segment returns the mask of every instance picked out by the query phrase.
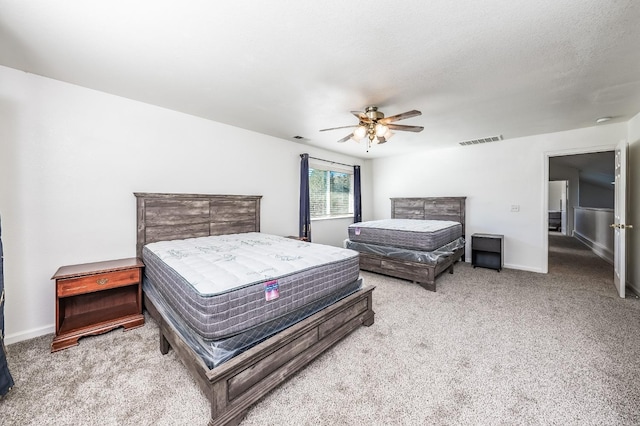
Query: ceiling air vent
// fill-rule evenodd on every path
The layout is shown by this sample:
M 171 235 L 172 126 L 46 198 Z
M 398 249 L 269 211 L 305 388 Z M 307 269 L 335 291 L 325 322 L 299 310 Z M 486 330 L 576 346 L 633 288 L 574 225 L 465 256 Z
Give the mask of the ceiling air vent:
M 464 146 L 468 145 L 472 145 L 485 143 L 490 142 L 494 142 L 498 141 L 503 140 L 503 136 L 501 135 L 497 135 L 499 136 L 495 136 L 470 140 L 459 142 L 459 144 Z

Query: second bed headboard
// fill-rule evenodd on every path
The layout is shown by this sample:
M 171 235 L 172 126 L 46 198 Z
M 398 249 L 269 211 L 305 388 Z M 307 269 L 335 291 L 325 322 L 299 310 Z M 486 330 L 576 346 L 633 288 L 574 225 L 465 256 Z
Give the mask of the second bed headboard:
M 459 222 L 462 224 L 463 235 L 466 235 L 465 228 L 465 207 L 466 197 L 411 197 L 407 198 L 391 198 L 391 218 L 433 220 L 447 220 Z

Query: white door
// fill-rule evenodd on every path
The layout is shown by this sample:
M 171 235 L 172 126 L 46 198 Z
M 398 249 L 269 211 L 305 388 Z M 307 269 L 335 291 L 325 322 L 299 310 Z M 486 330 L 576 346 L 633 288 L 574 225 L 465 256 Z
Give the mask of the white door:
M 614 228 L 614 283 L 621 298 L 625 298 L 626 272 L 626 230 L 633 227 L 626 224 L 626 195 L 627 161 L 628 146 L 625 140 L 620 142 L 616 148 L 615 155 L 615 191 L 614 214 L 614 224 L 610 225 Z
M 565 235 L 569 235 L 567 228 L 567 206 L 569 190 L 568 189 L 569 185 L 569 181 L 565 180 L 563 182 L 561 204 L 561 232 Z

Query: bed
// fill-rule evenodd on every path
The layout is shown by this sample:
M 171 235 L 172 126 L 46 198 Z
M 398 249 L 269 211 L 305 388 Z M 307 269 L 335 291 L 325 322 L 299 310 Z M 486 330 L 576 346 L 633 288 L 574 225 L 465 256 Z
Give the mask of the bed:
M 159 325 L 160 350 L 164 355 L 172 348 L 190 372 L 211 404 L 210 425 L 232 425 L 240 423 L 249 407 L 272 389 L 309 363 L 327 349 L 362 325 L 373 325 L 372 295 L 373 287 L 361 285 L 361 279 L 353 280 L 354 274 L 359 275 L 359 254 L 355 255 L 355 272 L 352 257 L 336 250 L 335 258 L 327 269 L 311 265 L 303 268 L 305 275 L 292 271 L 281 278 L 295 280 L 301 286 L 300 295 L 307 288 L 331 288 L 298 309 L 273 313 L 271 307 L 264 308 L 264 301 L 255 300 L 223 310 L 230 299 L 250 300 L 254 285 L 263 289 L 262 298 L 272 302 L 294 303 L 299 296 L 287 296 L 290 286 L 279 280 L 275 284 L 276 297 L 273 301 L 274 281 L 243 284 L 238 292 L 210 287 L 199 288 L 195 297 L 192 290 L 172 290 L 171 280 L 185 278 L 176 272 L 180 268 L 169 261 L 184 262 L 198 274 L 201 259 L 192 256 L 192 251 L 214 250 L 228 262 L 228 252 L 219 252 L 217 244 L 239 246 L 261 246 L 275 244 L 286 246 L 302 245 L 299 250 L 319 250 L 319 245 L 260 233 L 260 196 L 135 193 L 137 201 L 137 256 L 145 259 L 144 307 Z M 222 342 L 222 357 L 204 354 L 201 342 Z M 208 312 L 194 306 L 209 301 L 197 296 L 213 296 Z M 250 250 L 247 255 L 234 252 L 233 257 L 255 260 Z M 344 278 L 328 275 L 335 269 L 343 270 Z M 282 256 L 286 262 L 309 256 L 288 256 Z M 166 263 L 172 267 L 158 270 L 158 264 Z M 253 318 L 263 316 L 256 324 Z M 238 335 L 244 343 L 238 346 Z M 245 315 L 249 309 L 253 315 Z
M 407 232 L 398 231 L 374 234 L 367 234 L 368 230 L 355 223 L 349 227 L 350 238 L 345 243 L 345 247 L 360 251 L 360 269 L 412 281 L 431 291 L 436 291 L 436 277 L 445 271 L 453 272 L 454 263 L 465 258 L 465 205 L 466 197 L 414 197 L 412 198 L 391 198 L 391 219 L 410 220 L 444 221 L 448 224 L 435 234 L 431 233 L 421 235 L 406 227 Z M 458 223 L 458 229 L 454 233 L 449 223 Z M 363 241 L 353 241 L 357 232 Z

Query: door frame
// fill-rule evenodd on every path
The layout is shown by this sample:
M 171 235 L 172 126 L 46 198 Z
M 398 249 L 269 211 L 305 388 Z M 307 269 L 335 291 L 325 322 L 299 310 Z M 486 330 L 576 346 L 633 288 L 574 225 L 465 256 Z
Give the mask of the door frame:
M 550 158 L 560 156 L 586 154 L 608 151 L 615 151 L 620 141 L 610 144 L 598 146 L 547 151 L 543 152 L 543 171 L 542 194 L 542 203 L 543 209 L 541 213 L 543 218 L 541 232 L 541 239 L 543 251 L 542 254 L 542 273 L 548 273 L 548 252 L 549 248 L 548 239 L 548 205 L 549 190 L 548 186 L 549 180 L 549 164 Z

